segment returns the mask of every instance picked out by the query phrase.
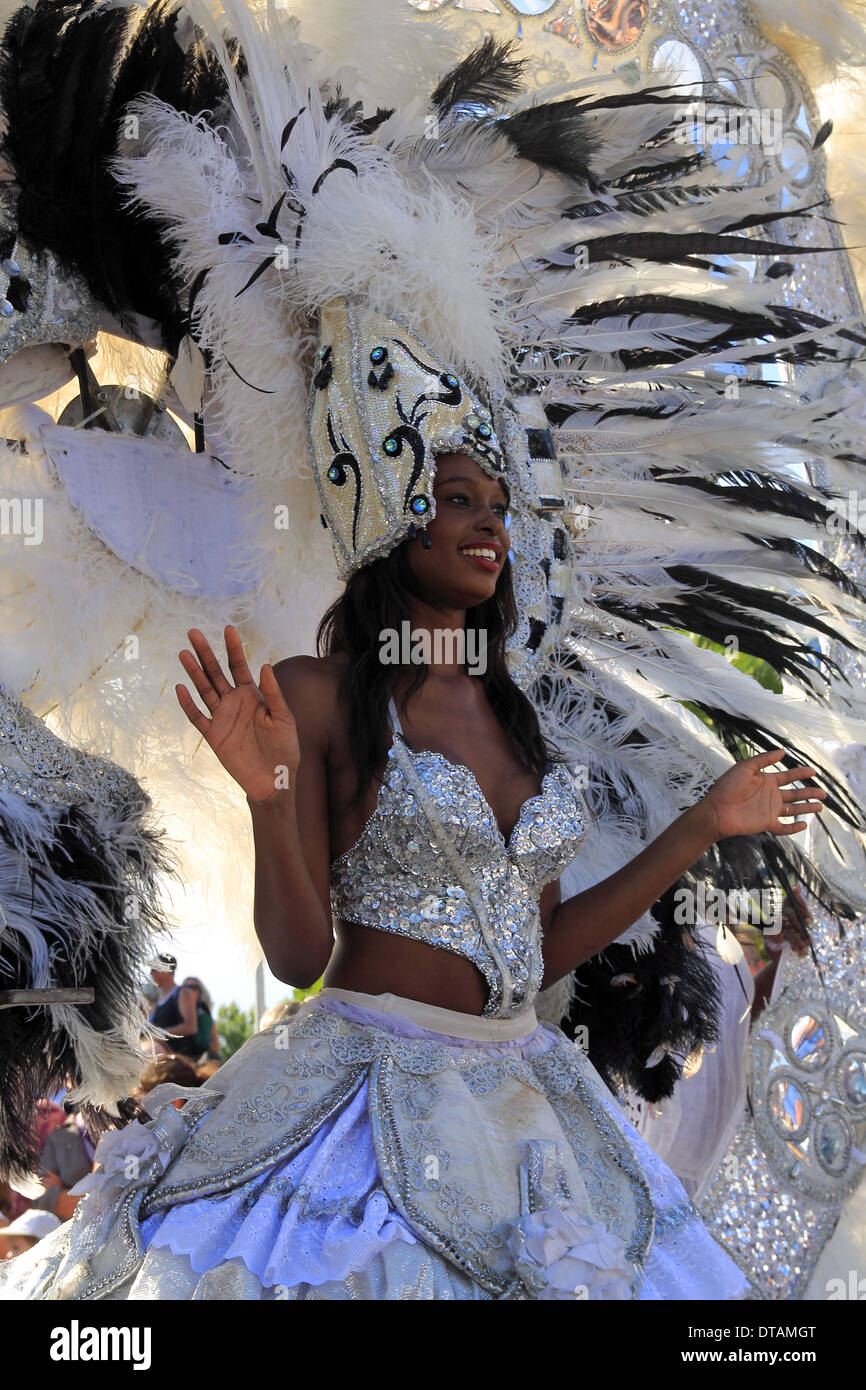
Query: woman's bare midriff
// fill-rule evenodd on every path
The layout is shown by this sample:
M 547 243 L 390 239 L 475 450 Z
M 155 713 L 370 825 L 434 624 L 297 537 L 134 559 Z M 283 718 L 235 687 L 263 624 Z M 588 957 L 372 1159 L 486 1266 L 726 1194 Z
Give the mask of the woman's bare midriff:
M 482 1014 L 488 995 L 488 987 L 483 975 L 470 961 L 451 952 L 371 927 L 338 919 L 335 923 L 336 944 L 323 978 L 323 985 L 371 994 L 390 993 L 447 1009 L 478 1016 Z

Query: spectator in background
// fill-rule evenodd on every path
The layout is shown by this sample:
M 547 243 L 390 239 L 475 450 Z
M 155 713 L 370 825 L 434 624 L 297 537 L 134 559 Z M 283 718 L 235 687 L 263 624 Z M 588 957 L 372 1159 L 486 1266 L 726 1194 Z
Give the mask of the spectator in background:
M 72 1196 L 68 1190 L 93 1169 L 95 1145 L 88 1134 L 81 1113 L 71 1114 L 48 1134 L 42 1153 L 42 1167 L 40 1179 L 46 1189 L 34 1202 L 34 1208 L 55 1214 L 62 1222 L 70 1218 L 80 1198 Z
M 140 1004 L 144 1018 L 147 1019 L 155 1006 L 160 1002 L 160 989 L 152 977 L 141 985 Z
M 0 1260 L 9 1260 L 31 1248 L 40 1240 L 62 1224 L 59 1217 L 50 1212 L 33 1208 L 16 1218 L 14 1222 L 0 1229 Z
M 196 997 L 196 1005 L 199 1027 L 194 1039 L 197 1051 L 187 1054 L 199 1058 L 206 1054 L 208 1058 L 219 1060 L 220 1042 L 213 1016 L 214 1012 L 212 998 L 199 979 L 196 977 L 186 976 L 182 988 L 194 990 Z
M 187 1057 L 169 1054 L 159 1056 L 147 1065 L 142 1073 L 139 1085 L 135 1094 L 139 1100 L 160 1085 L 170 1082 L 185 1087 L 196 1087 L 202 1084 L 193 1064 Z M 171 1103 L 179 1109 L 185 1102 L 180 1098 Z
M 33 1206 L 35 1197 L 42 1194 L 43 1188 L 38 1182 L 28 1180 L 21 1183 L 22 1190 L 6 1181 L 0 1183 L 0 1227 L 6 1227 Z M 60 1102 L 67 1093 L 64 1088 L 52 1099 L 43 1099 L 37 1102 L 34 1117 L 33 1126 L 40 1154 L 44 1149 L 47 1140 L 51 1132 L 67 1122 L 68 1114 Z
M 199 1057 L 204 1049 L 195 1050 L 199 1024 L 196 1003 L 197 997 L 194 991 L 175 982 L 174 975 L 177 965 L 176 958 L 170 955 L 157 956 L 151 968 L 151 975 L 160 992 L 159 1001 L 151 1011 L 149 1018 L 151 1024 L 163 1029 L 171 1035 L 167 1042 L 156 1042 L 157 1052 Z
M 787 943 L 794 955 L 803 958 L 809 955 L 809 937 L 806 929 L 812 918 L 799 886 L 795 886 L 793 894 L 786 897 L 781 910 L 781 931 L 777 936 L 764 935 L 763 940 L 770 961 L 754 972 L 755 995 L 752 1010 L 752 1019 L 756 1018 L 771 1002 L 778 969 L 783 955 L 783 948 Z
M 53 1131 L 67 1122 L 69 1112 L 64 1109 L 63 1103 L 68 1093 L 65 1089 L 58 1092 L 57 1096 L 51 1099 L 42 1099 L 37 1102 L 34 1124 L 38 1137 L 40 1149 L 44 1149 L 45 1144 L 49 1136 Z

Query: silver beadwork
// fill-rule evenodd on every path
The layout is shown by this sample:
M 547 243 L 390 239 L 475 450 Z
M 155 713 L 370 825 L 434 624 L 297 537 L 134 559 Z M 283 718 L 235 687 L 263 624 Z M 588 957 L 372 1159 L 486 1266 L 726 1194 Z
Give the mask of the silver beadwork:
M 74 805 L 94 801 L 108 801 L 113 804 L 127 803 L 143 808 L 148 804 L 148 798 L 136 780 L 123 769 L 115 764 L 77 750 L 52 733 L 42 721 L 8 691 L 0 687 L 0 791 L 12 791 L 30 800 L 65 805 Z
M 530 1005 L 538 992 L 543 972 L 538 904 L 541 886 L 555 878 L 574 857 L 586 831 L 585 807 L 568 770 L 558 763 L 544 775 L 541 792 L 525 802 L 507 844 L 471 770 L 430 751 L 412 752 L 399 734 L 393 741 L 374 813 L 355 845 L 335 859 L 331 866 L 331 903 L 334 916 L 409 937 L 466 957 L 482 972 L 490 990 L 483 1017 L 510 1017 Z

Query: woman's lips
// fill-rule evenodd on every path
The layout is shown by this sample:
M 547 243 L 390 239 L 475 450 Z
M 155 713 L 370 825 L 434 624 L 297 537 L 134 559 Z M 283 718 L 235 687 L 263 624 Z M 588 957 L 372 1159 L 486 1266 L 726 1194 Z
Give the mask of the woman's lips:
M 460 554 L 469 561 L 489 573 L 496 573 L 499 568 L 499 559 L 495 560 L 484 556 L 471 554 L 464 550 L 460 550 Z

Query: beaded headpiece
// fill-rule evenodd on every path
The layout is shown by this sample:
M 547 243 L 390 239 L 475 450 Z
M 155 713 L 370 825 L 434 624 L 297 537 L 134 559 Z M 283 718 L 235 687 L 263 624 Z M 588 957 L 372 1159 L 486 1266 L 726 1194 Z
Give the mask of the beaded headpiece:
M 453 451 L 469 454 L 492 479 L 506 474 L 505 456 L 494 431 L 490 408 L 404 324 L 341 296 L 323 307 L 320 318 L 320 341 L 312 383 L 309 423 L 310 449 L 316 483 L 342 577 L 389 551 L 416 528 L 424 528 L 435 515 L 433 488 L 436 454 Z

